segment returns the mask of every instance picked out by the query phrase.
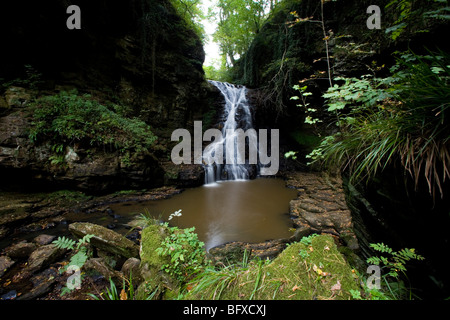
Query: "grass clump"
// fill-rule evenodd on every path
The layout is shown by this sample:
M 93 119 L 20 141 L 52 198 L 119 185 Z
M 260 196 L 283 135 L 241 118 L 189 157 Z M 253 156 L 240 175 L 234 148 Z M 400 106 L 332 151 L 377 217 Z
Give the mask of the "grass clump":
M 291 244 L 273 261 L 253 260 L 247 263 L 221 267 L 208 267 L 192 281 L 188 284 L 189 292 L 185 297 L 195 299 L 250 300 L 254 299 L 267 300 L 282 300 L 299 299 L 303 300 L 322 299 L 348 299 L 352 297 L 350 291 L 358 289 L 357 277 L 342 255 L 339 253 L 332 237 L 327 235 L 312 236 L 302 242 Z
M 343 169 L 348 169 L 352 180 L 360 180 L 373 177 L 388 166 L 394 164 L 400 164 L 413 178 L 417 187 L 421 180 L 426 181 L 430 194 L 435 195 L 437 190 L 443 198 L 443 184 L 450 176 L 450 158 L 449 147 L 450 127 L 449 123 L 450 73 L 450 55 L 441 52 L 424 56 L 407 53 L 398 58 L 398 63 L 391 68 L 392 77 L 376 78 L 371 75 L 367 75 L 360 78 L 336 78 L 343 84 L 329 88 L 323 97 L 327 99 L 328 111 L 336 115 L 338 132 L 323 139 L 322 143 L 308 157 L 315 161 L 333 165 L 337 164 Z

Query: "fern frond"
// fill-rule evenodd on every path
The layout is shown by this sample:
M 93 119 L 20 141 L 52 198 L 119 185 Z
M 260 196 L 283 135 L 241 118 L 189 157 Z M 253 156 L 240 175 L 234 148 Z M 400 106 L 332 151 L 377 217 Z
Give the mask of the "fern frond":
M 74 244 L 75 246 L 76 241 L 73 240 L 65 237 L 65 236 L 61 237 L 58 237 L 58 239 L 53 241 L 52 243 L 58 248 L 65 249 L 70 249 L 70 250 L 74 249 Z
M 77 250 L 79 250 L 81 246 L 87 243 L 90 243 L 90 239 L 95 236 L 91 234 L 88 234 L 86 235 L 82 238 L 78 240 L 77 246 Z
M 392 249 L 383 243 L 373 243 L 369 245 L 375 250 L 384 253 L 391 253 L 393 252 Z

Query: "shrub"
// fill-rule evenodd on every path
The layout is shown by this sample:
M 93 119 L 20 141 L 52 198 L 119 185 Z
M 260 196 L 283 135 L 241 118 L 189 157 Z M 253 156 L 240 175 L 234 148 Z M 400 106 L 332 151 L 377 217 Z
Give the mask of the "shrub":
M 195 227 L 184 229 L 180 229 L 177 227 L 170 227 L 169 229 L 170 235 L 165 238 L 161 244 L 161 247 L 157 248 L 156 251 L 161 256 L 170 258 L 170 262 L 163 265 L 162 269 L 170 275 L 174 277 L 178 280 L 183 283 L 200 271 L 205 262 L 205 256 L 204 243 L 198 240 L 198 236 L 195 232 Z
M 448 145 L 450 134 L 449 116 L 450 80 L 450 55 L 441 52 L 437 55 L 418 56 L 411 53 L 402 55 L 395 66 L 391 69 L 393 76 L 381 79 L 368 76 L 358 78 L 342 78 L 334 79 L 345 83 L 330 88 L 324 96 L 328 103 L 328 111 L 336 115 L 339 132 L 324 139 L 319 147 L 310 154 L 309 158 L 327 163 L 336 163 L 342 168 L 349 169 L 352 180 L 373 176 L 394 161 L 400 162 L 404 169 L 412 175 L 417 185 L 421 177 L 426 179 L 430 193 L 434 195 L 437 187 L 443 197 L 442 183 L 446 178 L 450 178 L 450 156 Z
M 38 98 L 32 105 L 32 125 L 29 135 L 30 139 L 36 143 L 46 140 L 51 142 L 54 146 L 53 151 L 58 155 L 63 154 L 65 147 L 77 143 L 89 148 L 96 147 L 111 151 L 118 150 L 126 158 L 131 158 L 132 154 L 145 152 L 149 151 L 157 138 L 151 131 L 150 126 L 136 118 L 126 118 L 114 110 L 120 110 L 120 106 L 106 106 L 93 99 L 90 95 L 78 95 L 76 90 Z M 60 158 L 53 156 L 53 162 L 61 162 Z

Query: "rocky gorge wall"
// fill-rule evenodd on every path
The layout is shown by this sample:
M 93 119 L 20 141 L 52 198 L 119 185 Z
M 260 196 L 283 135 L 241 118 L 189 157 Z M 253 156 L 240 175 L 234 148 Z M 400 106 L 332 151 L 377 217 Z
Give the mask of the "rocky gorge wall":
M 66 13 L 67 7 L 73 2 L 56 0 L 43 2 L 24 1 L 4 2 L 0 5 L 0 32 L 5 46 L 1 53 L 0 65 L 0 171 L 3 177 L 1 183 L 10 189 L 14 184 L 22 188 L 36 182 L 38 188 L 42 185 L 75 188 L 85 191 L 100 192 L 121 188 L 155 187 L 164 184 L 164 171 L 159 160 L 165 159 L 171 132 L 178 127 L 189 128 L 194 118 L 202 117 L 211 88 L 205 80 L 202 65 L 205 56 L 201 39 L 177 13 L 169 1 L 142 0 L 105 2 L 97 1 L 79 1 L 75 4 L 81 8 L 81 29 L 69 30 L 66 26 L 66 21 L 70 15 Z M 30 142 L 29 135 L 31 120 L 29 105 L 37 97 L 56 94 L 74 89 L 81 94 L 87 93 L 97 100 L 119 104 L 125 107 L 128 119 L 138 118 L 150 126 L 152 131 L 158 138 L 155 149 L 147 153 L 136 154 L 132 165 L 125 166 L 119 153 L 96 149 L 88 157 L 73 144 L 65 152 L 67 168 L 51 166 L 52 144 L 44 142 L 39 144 Z

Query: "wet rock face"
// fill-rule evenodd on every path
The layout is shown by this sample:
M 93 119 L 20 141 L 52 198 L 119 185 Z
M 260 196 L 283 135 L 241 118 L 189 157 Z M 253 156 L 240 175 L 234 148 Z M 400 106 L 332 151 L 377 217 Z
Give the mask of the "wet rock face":
M 68 17 L 66 1 L 58 0 L 40 4 L 30 0 L 13 1 L 0 4 L 0 33 L 10 49 L 4 50 L 0 64 L 0 78 L 13 84 L 6 89 L 0 88 L 0 174 L 3 178 L 1 182 L 32 187 L 32 182 L 46 183 L 49 187 L 57 185 L 63 188 L 76 188 L 84 191 L 103 192 L 121 188 L 148 188 L 160 186 L 164 183 L 164 173 L 158 163 L 157 157 L 150 155 L 143 156 L 131 166 L 124 166 L 117 155 L 98 151 L 89 157 L 85 156 L 76 149 L 66 150 L 65 157 L 69 167 L 63 170 L 50 165 L 51 144 L 32 145 L 28 136 L 30 122 L 27 107 L 33 95 L 52 94 L 59 90 L 78 89 L 79 93 L 88 92 L 99 99 L 117 102 L 128 109 L 131 117 L 137 117 L 151 125 L 153 133 L 161 138 L 168 138 L 175 128 L 189 128 L 194 116 L 201 117 L 209 87 L 205 81 L 202 66 L 204 55 L 202 43 L 197 35 L 177 14 L 170 1 L 139 0 L 135 1 L 118 1 L 114 3 L 83 1 L 76 4 L 81 8 L 82 29 L 78 30 L 68 30 L 65 23 Z M 38 77 L 31 81 L 26 72 L 30 64 Z
M 364 258 L 380 254 L 370 247 L 370 243 L 378 243 L 382 242 L 398 250 L 405 248 L 415 248 L 416 252 L 426 258 L 423 262 L 408 265 L 406 274 L 413 290 L 421 299 L 440 299 L 448 297 L 450 293 L 450 276 L 448 272 L 448 265 L 445 257 L 450 249 L 449 233 L 450 223 L 449 209 L 450 205 L 448 197 L 450 190 L 450 182 L 443 183 L 444 196 L 442 199 L 437 193 L 434 199 L 430 194 L 425 179 L 420 180 L 416 190 L 411 177 L 396 166 L 386 167 L 386 168 L 370 181 L 358 184 L 351 183 L 348 176 L 344 174 L 344 187 L 348 204 L 351 209 L 355 232 L 361 247 L 361 252 Z
M 6 184 L 9 189 L 14 186 L 20 189 L 28 188 L 32 190 L 35 182 L 48 187 L 57 184 L 62 187 L 73 188 L 80 190 L 92 192 L 101 192 L 121 188 L 127 189 L 159 186 L 163 184 L 163 177 L 164 173 L 156 158 L 152 154 L 139 155 L 134 163 L 126 166 L 122 165 L 120 156 L 116 153 L 97 152 L 91 155 L 80 157 L 75 149 L 67 148 L 65 155 L 67 166 L 63 167 L 52 165 L 49 159 L 54 153 L 51 149 L 52 145 L 48 143 L 37 145 L 31 143 L 28 134 L 30 126 L 30 119 L 28 114 L 24 109 L 12 108 L 12 112 L 5 116 L 0 118 L 0 172 L 3 178 L 0 184 Z
M 290 211 L 297 229 L 310 228 L 311 232 L 320 233 L 328 233 L 337 236 L 351 249 L 355 251 L 359 250 L 358 242 L 353 229 L 352 215 L 346 203 L 344 191 L 342 187 L 342 181 L 340 177 L 332 177 L 324 174 L 312 173 L 295 172 L 288 175 L 287 185 L 294 187 L 300 192 L 298 198 L 290 202 Z
M 42 75 L 43 79 L 40 84 L 46 88 L 51 88 L 54 83 L 60 83 L 77 87 L 99 90 L 109 90 L 117 95 L 151 123 L 160 126 L 175 126 L 185 122 L 191 113 L 198 105 L 198 98 L 202 93 L 203 75 L 202 64 L 205 56 L 201 41 L 194 31 L 189 28 L 177 14 L 169 0 L 155 1 L 150 0 L 105 2 L 82 1 L 77 3 L 81 10 L 81 30 L 67 30 L 66 21 L 69 16 L 66 12 L 68 3 L 62 0 L 40 3 L 30 0 L 22 0 L 13 2 L 2 3 L 0 10 L 0 28 L 4 42 L 9 44 L 0 62 L 1 77 L 7 79 L 16 79 L 24 73 L 24 65 L 30 65 Z M 16 99 L 13 94 L 7 101 L 14 100 L 14 105 L 22 105 L 26 99 Z

